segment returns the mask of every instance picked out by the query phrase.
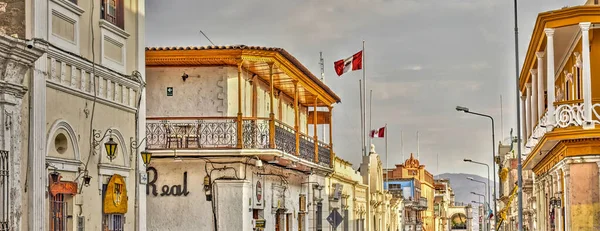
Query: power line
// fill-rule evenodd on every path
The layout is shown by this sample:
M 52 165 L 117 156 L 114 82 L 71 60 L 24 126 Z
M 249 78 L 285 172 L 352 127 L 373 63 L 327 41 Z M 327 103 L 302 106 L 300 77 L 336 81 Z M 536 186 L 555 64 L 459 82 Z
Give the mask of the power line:
M 215 45 L 208 37 L 201 29 L 200 32 L 214 47 Z

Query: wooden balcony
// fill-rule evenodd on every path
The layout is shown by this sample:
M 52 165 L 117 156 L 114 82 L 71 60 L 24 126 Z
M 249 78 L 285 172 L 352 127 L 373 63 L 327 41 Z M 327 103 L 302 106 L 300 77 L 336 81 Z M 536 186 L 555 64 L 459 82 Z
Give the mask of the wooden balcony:
M 267 118 L 243 118 L 240 122 L 237 117 L 147 117 L 146 128 L 147 149 L 152 150 L 168 150 L 172 149 L 183 150 L 204 150 L 227 149 L 274 149 L 326 167 L 331 167 L 333 150 L 330 145 L 300 132 L 280 121 Z M 269 142 L 274 139 L 274 143 Z

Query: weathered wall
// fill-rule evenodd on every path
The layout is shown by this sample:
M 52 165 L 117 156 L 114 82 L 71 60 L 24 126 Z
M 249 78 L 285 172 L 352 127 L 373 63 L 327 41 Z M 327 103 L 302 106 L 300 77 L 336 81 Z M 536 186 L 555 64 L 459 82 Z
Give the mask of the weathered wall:
M 571 164 L 570 169 L 570 179 L 569 192 L 570 214 L 571 218 L 570 220 L 571 230 L 585 231 L 590 230 L 600 230 L 600 217 L 599 190 L 598 165 L 595 163 L 582 163 L 578 164 Z
M 152 117 L 191 117 L 214 116 L 235 116 L 235 114 L 227 114 L 228 103 L 228 97 L 227 93 L 228 83 L 227 78 L 233 78 L 233 74 L 237 79 L 237 69 L 234 67 L 151 67 L 146 69 L 147 73 L 146 83 L 147 82 L 146 96 L 148 102 L 153 102 L 147 104 L 147 116 Z M 173 96 L 167 96 L 167 87 L 173 87 Z M 189 76 L 184 82 L 181 76 L 185 73 Z M 237 102 L 237 93 L 235 98 Z
M 75 202 L 82 204 L 81 211 L 86 220 L 85 227 L 90 230 L 102 230 L 102 217 L 99 213 L 102 209 L 103 198 L 97 193 L 101 191 L 102 183 L 107 184 L 109 175 L 99 176 L 98 160 L 101 158 L 102 163 L 128 167 L 133 166 L 129 161 L 135 161 L 134 157 L 130 156 L 129 137 L 135 137 L 135 117 L 133 113 L 114 108 L 101 103 L 96 103 L 93 129 L 100 129 L 103 133 L 110 127 L 123 136 L 123 142 L 115 137 L 114 141 L 118 143 L 116 160 L 111 161 L 107 158 L 105 149 L 101 146 L 95 155 L 90 155 L 90 129 L 91 114 L 86 117 L 85 108 L 91 113 L 92 102 L 51 88 L 46 88 L 46 120 L 48 156 L 53 156 L 58 158 L 75 160 L 75 151 L 80 152 L 80 162 L 85 163 L 91 158 L 88 165 L 89 176 L 93 176 L 89 187 L 82 187 L 81 195 L 74 197 L 69 205 L 69 214 L 74 216 L 70 221 L 76 221 L 76 216 L 80 211 Z M 135 222 L 134 212 L 135 208 L 135 176 L 133 170 L 125 170 L 126 173 L 120 173 L 125 177 L 128 196 L 128 211 L 125 215 L 126 220 L 125 229 L 132 230 Z M 52 126 L 59 120 L 64 120 L 72 127 L 79 147 L 74 147 L 72 142 L 65 129 L 60 129 L 50 135 Z M 62 155 L 57 152 L 55 144 L 55 137 L 59 134 L 65 134 L 67 138 L 67 149 Z M 59 171 L 63 177 L 62 181 L 74 181 L 77 176 L 77 172 Z M 76 226 L 75 222 L 70 222 L 69 225 L 75 230 Z M 49 214 L 49 206 L 46 206 L 47 214 Z M 104 139 L 102 144 L 109 139 Z M 52 171 L 52 167 L 48 171 Z M 125 176 L 127 172 L 129 176 Z
M 25 20 L 26 16 L 25 7 L 25 0 L 5 0 L 0 2 L 0 34 L 12 35 L 16 35 L 18 38 L 25 39 L 26 26 L 26 22 Z

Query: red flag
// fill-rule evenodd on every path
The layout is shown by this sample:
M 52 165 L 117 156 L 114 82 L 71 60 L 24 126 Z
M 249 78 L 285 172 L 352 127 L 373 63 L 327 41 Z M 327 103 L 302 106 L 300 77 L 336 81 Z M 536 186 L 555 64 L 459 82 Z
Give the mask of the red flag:
M 369 135 L 373 138 L 383 138 L 385 135 L 385 127 L 380 127 L 382 128 L 376 129 L 371 131 L 371 135 Z
M 355 70 L 361 70 L 363 65 L 362 55 L 363 57 L 363 52 L 362 50 L 348 58 L 339 60 L 334 63 L 334 67 L 337 75 L 340 76 L 350 70 L 354 71 Z

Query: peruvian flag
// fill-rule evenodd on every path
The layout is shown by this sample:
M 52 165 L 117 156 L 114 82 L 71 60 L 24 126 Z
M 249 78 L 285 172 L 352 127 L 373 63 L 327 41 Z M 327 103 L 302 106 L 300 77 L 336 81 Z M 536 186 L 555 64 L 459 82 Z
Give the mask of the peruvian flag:
M 383 138 L 385 134 L 385 127 L 381 127 L 381 128 L 373 130 L 371 132 L 370 136 L 373 138 Z
M 350 70 L 354 71 L 355 70 L 361 70 L 363 65 L 363 52 L 362 50 L 348 58 L 339 60 L 334 63 L 334 67 L 336 72 L 338 76 L 340 76 Z

